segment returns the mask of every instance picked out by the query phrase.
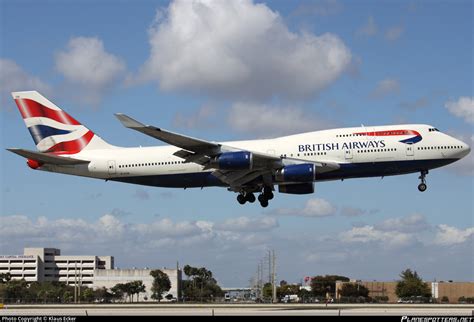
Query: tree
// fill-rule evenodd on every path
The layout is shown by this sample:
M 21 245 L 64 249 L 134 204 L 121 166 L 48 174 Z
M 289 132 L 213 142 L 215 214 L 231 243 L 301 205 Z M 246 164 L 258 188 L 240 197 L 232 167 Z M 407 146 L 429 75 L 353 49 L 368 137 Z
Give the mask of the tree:
M 94 301 L 95 297 L 94 291 L 90 288 L 86 287 L 83 291 L 81 289 L 81 297 L 85 302 L 89 302 L 89 303 Z
M 280 298 L 284 297 L 285 295 L 289 295 L 298 294 L 299 290 L 299 285 L 293 285 L 287 284 L 277 288 L 277 297 Z
M 12 280 L 6 283 L 5 282 L 5 287 L 3 290 L 2 298 L 3 297 L 5 302 L 11 302 L 13 303 L 18 302 L 22 302 L 28 297 L 30 293 L 28 287 L 28 283 L 23 279 L 19 280 Z
M 406 271 L 401 272 L 400 276 L 402 280 L 398 282 L 396 286 L 396 293 L 399 298 L 403 298 L 415 296 L 431 297 L 431 292 L 427 284 L 423 282 L 421 278 L 416 271 L 412 271 L 409 269 L 404 270 Z
M 139 293 L 145 292 L 146 287 L 145 286 L 141 280 L 136 280 L 138 281 L 134 281 L 126 283 L 127 286 L 128 284 L 128 290 L 132 297 L 132 303 L 133 301 L 133 295 L 136 294 L 137 294 L 137 303 L 139 300 Z
M 344 283 L 341 288 L 340 293 L 341 297 L 362 297 L 367 298 L 369 293 L 369 290 L 364 285 L 352 283 Z
M 117 284 L 113 287 L 111 289 L 112 294 L 112 298 L 116 300 L 122 300 L 124 296 L 124 290 L 123 285 L 125 285 L 120 283 L 118 284 Z
M 263 287 L 262 294 L 263 298 L 267 299 L 271 299 L 273 294 L 272 285 L 271 283 L 265 283 Z
M 184 297 L 190 300 L 194 300 L 205 301 L 211 300 L 217 297 L 222 297 L 224 293 L 217 283 L 213 276 L 212 272 L 203 267 L 199 268 L 193 267 L 187 265 L 183 268 L 185 273 L 189 278 L 188 280 L 183 282 L 183 293 Z
M 154 270 L 150 272 L 150 275 L 154 278 L 151 290 L 152 292 L 151 298 L 159 301 L 160 302 L 163 297 L 163 293 L 168 292 L 171 288 L 171 283 L 169 278 L 168 275 L 160 270 Z
M 300 298 L 303 303 L 306 303 L 309 299 L 311 296 L 311 292 L 310 292 L 306 289 L 305 288 L 301 288 L 298 293 L 297 292 L 299 298 Z
M 316 276 L 311 279 L 311 291 L 313 296 L 320 297 L 325 297 L 327 293 L 334 295 L 335 293 L 335 287 L 336 281 L 343 281 L 348 282 L 350 279 L 344 276 L 332 275 L 326 275 L 324 276 Z
M 11 279 L 11 277 L 10 273 L 6 272 L 8 273 L 0 273 L 0 284 L 8 283 Z
M 132 293 L 131 292 L 131 284 L 129 283 L 124 283 L 126 284 L 120 283 L 118 283 L 111 289 L 114 294 L 114 296 L 118 298 L 119 293 L 123 298 L 124 295 L 128 296 L 131 303 L 133 299 L 131 297 Z
M 94 291 L 94 297 L 98 302 L 103 303 L 110 303 L 111 301 L 114 297 L 113 293 L 109 292 L 106 287 L 101 287 L 103 288 L 99 288 Z

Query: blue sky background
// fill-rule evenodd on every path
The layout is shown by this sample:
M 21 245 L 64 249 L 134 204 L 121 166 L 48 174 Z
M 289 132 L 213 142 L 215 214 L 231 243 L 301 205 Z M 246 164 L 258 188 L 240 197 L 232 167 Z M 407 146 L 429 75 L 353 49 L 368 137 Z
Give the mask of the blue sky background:
M 182 190 L 143 187 L 33 171 L 17 156 L 4 150 L 8 147 L 34 148 L 33 142 L 9 93 L 14 90 L 39 90 L 111 144 L 126 146 L 149 146 L 162 144 L 150 138 L 122 127 L 112 114 L 120 111 L 151 124 L 194 136 L 217 141 L 271 136 L 309 130 L 338 126 L 378 125 L 402 123 L 427 123 L 458 137 L 473 146 L 473 5 L 471 1 L 313 1 L 223 2 L 218 6 L 225 14 L 233 4 L 245 13 L 244 18 L 233 20 L 233 16 L 206 29 L 193 27 L 191 19 L 187 20 L 196 40 L 209 41 L 216 46 L 195 52 L 198 66 L 223 41 L 212 38 L 232 23 L 244 31 L 224 49 L 241 54 L 244 66 L 254 69 L 274 51 L 279 55 L 273 39 L 288 40 L 277 33 L 291 32 L 300 43 L 306 34 L 316 38 L 328 32 L 338 40 L 333 49 L 345 48 L 350 57 L 324 86 L 314 85 L 306 95 L 291 95 L 290 90 L 311 82 L 305 72 L 278 95 L 254 95 L 241 92 L 231 75 L 225 75 L 226 63 L 216 59 L 216 73 L 222 72 L 225 81 L 217 83 L 204 71 L 191 71 L 172 56 L 161 67 L 175 64 L 182 73 L 175 76 L 146 63 L 151 58 L 162 59 L 161 52 L 174 48 L 175 35 L 166 26 L 181 26 L 179 18 L 170 13 L 171 6 L 181 12 L 188 11 L 206 21 L 213 21 L 216 3 L 210 3 L 206 10 L 198 10 L 198 2 L 136 1 L 1 1 L 0 6 L 0 61 L 1 191 L 0 252 L 6 254 L 21 253 L 23 247 L 59 247 L 67 254 L 115 255 L 118 267 L 150 267 L 173 266 L 177 263 L 209 267 L 224 286 L 246 286 L 268 249 L 275 249 L 278 257 L 278 278 L 298 283 L 305 275 L 340 274 L 359 279 L 395 280 L 404 268 L 416 269 L 426 280 L 474 280 L 474 221 L 473 186 L 474 160 L 471 155 L 456 164 L 430 172 L 426 193 L 417 192 L 418 175 L 318 183 L 315 195 L 297 196 L 278 194 L 266 210 L 256 204 L 241 206 L 235 201 L 235 194 L 217 188 Z M 272 17 L 270 30 L 259 38 L 262 50 L 242 49 L 248 39 L 261 31 L 259 24 L 245 23 L 250 14 Z M 83 45 L 89 43 L 103 62 L 94 70 L 94 60 L 79 59 L 79 68 L 60 67 L 61 53 L 71 59 L 88 54 Z M 235 118 L 238 103 L 247 111 L 262 108 L 261 127 L 246 126 L 251 122 L 242 115 L 239 123 Z M 255 91 L 264 93 L 273 72 L 283 68 L 276 63 L 263 67 L 263 82 L 247 79 Z M 168 37 L 156 53 L 150 50 L 156 35 Z M 323 61 L 306 66 L 323 76 L 326 71 Z M 179 79 L 197 72 L 198 81 L 184 83 Z M 284 123 L 287 116 L 297 114 L 293 123 Z M 74 52 L 70 44 L 82 38 Z M 171 79 L 176 82 L 167 88 L 163 85 Z

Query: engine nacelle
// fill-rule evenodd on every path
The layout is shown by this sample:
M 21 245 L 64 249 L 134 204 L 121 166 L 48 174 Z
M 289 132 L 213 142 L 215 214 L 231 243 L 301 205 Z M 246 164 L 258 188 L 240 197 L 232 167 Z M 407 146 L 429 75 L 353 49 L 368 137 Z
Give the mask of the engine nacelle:
M 32 169 L 37 169 L 43 165 L 45 163 L 42 163 L 42 162 L 30 159 L 28 159 L 26 163 L 27 163 L 28 166 Z
M 296 165 L 289 165 L 279 170 L 275 173 L 275 177 L 276 181 L 285 182 L 314 182 L 315 178 L 316 169 L 314 164 L 298 164 Z
M 303 183 L 301 184 L 285 184 L 279 185 L 279 192 L 281 193 L 294 194 L 309 194 L 314 193 L 314 183 Z
M 245 151 L 239 151 L 237 152 L 226 152 L 216 157 L 211 161 L 210 165 L 215 168 L 223 170 L 245 170 L 252 169 L 253 165 L 253 156 L 251 152 Z

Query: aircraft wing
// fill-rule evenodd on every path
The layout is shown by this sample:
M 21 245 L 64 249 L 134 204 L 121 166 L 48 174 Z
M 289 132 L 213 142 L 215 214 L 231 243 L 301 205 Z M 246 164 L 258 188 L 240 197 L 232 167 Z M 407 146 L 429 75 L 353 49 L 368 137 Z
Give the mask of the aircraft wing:
M 38 152 L 29 150 L 14 148 L 8 148 L 7 150 L 14 153 L 26 158 L 45 163 L 49 164 L 58 165 L 70 165 L 85 164 L 90 163 L 90 161 L 77 159 L 69 157 L 65 157 L 54 155 L 54 154 Z
M 339 168 L 339 164 L 334 162 L 312 162 L 305 160 L 290 158 L 285 158 L 269 154 L 247 150 L 253 154 L 253 170 L 221 170 L 213 168 L 210 161 L 213 157 L 225 152 L 230 152 L 241 151 L 241 149 L 228 146 L 183 135 L 152 126 L 143 124 L 124 114 L 117 113 L 116 116 L 122 124 L 126 127 L 140 132 L 172 145 L 183 148 L 173 154 L 183 159 L 187 162 L 192 162 L 204 166 L 204 169 L 215 169 L 212 173 L 222 181 L 232 187 L 240 187 L 261 176 L 272 175 L 273 171 L 290 164 L 315 163 L 318 172 L 323 172 L 331 171 Z
M 220 151 L 220 144 L 202 140 L 179 134 L 149 125 L 145 125 L 122 113 L 115 113 L 116 116 L 125 127 L 135 130 L 167 143 L 195 153 L 213 153 L 218 154 Z

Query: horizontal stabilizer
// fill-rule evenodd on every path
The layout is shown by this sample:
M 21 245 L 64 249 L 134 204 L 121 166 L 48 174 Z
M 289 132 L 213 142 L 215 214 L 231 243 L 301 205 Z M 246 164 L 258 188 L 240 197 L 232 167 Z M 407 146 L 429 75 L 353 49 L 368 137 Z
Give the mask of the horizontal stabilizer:
M 60 165 L 69 165 L 86 164 L 91 162 L 89 161 L 83 160 L 66 157 L 58 156 L 53 154 L 37 152 L 29 150 L 13 148 L 9 148 L 8 151 L 12 152 L 21 156 L 25 158 L 34 160 L 49 164 Z

